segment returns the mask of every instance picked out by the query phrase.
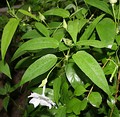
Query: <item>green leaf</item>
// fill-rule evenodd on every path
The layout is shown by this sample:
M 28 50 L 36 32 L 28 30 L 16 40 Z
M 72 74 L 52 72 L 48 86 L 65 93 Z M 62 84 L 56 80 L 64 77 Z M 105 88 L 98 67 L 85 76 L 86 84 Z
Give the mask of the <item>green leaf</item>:
M 78 75 L 75 70 L 75 66 L 76 67 L 74 63 L 69 63 L 65 66 L 65 70 L 67 78 L 70 83 L 74 89 L 80 85 L 81 85 L 81 81 L 79 76 Z
M 84 51 L 81 51 L 77 52 L 77 53 L 73 55 L 73 59 L 74 61 L 78 66 L 91 80 L 94 84 L 95 84 L 110 96 L 111 94 L 111 92 L 110 92 L 108 84 L 103 71 L 99 64 L 91 55 Z
M 112 96 L 110 97 L 109 98 L 107 101 L 108 106 L 112 109 L 113 108 L 114 108 L 116 101 L 115 97 Z
M 102 48 L 106 47 L 106 44 L 104 42 L 96 40 L 81 40 L 77 42 L 76 45 L 79 46 L 85 45 L 86 46 L 90 46 L 98 48 Z
M 87 101 L 88 103 L 87 99 L 83 99 L 81 102 L 80 106 L 80 110 L 85 110 L 85 109 L 87 105 Z
M 115 104 L 113 112 L 112 117 L 119 117 L 120 114 L 119 113 L 120 110 L 119 109 Z
M 80 100 L 76 98 L 73 98 L 68 102 L 67 107 L 67 112 L 70 113 L 73 111 L 76 115 L 79 115 L 80 113 L 80 111 L 84 110 L 86 108 L 87 104 L 87 100 L 85 99 L 81 101 Z
M 66 104 L 69 100 L 69 95 L 70 97 L 68 89 L 69 87 L 67 80 L 65 78 L 67 77 L 62 77 L 65 79 L 62 79 L 61 92 L 60 91 L 61 97 L 60 99 L 62 103 Z
M 57 112 L 55 116 L 56 117 L 66 117 L 66 107 L 62 106 L 60 106 L 57 110 Z
M 37 30 L 33 29 L 35 30 L 31 30 L 25 33 L 21 38 L 24 39 L 37 38 L 42 36 L 40 34 Z
M 80 20 L 79 27 L 79 33 L 81 30 L 87 22 L 89 20 L 85 19 L 80 19 L 79 22 Z
M 57 57 L 55 55 L 51 54 L 48 54 L 40 58 L 30 65 L 26 71 L 25 72 L 20 83 L 20 85 L 21 85 L 37 77 L 38 76 L 43 74 L 49 70 L 55 65 L 57 61 Z
M 80 114 L 80 110 L 79 109 L 81 102 L 80 100 L 76 98 L 72 98 L 67 104 L 67 113 L 70 113 L 74 111 L 76 115 L 77 114 Z
M 9 103 L 10 97 L 8 96 L 4 98 L 3 101 L 3 106 L 6 111 L 7 111 L 7 108 Z
M 19 57 L 20 56 L 26 53 L 27 51 L 36 50 L 50 48 L 57 48 L 59 46 L 59 42 L 55 39 L 50 37 L 40 37 L 38 38 L 32 39 L 24 43 L 17 49 L 12 58 L 12 61 Z
M 54 96 L 54 99 L 57 104 L 58 104 L 60 96 L 61 82 L 61 77 L 57 77 L 59 78 L 56 78 L 53 82 Z
M 10 44 L 14 34 L 16 30 L 20 20 L 19 19 L 11 18 L 10 18 L 9 22 L 5 25 L 2 36 L 1 43 L 1 50 L 2 60 L 4 60 L 7 50 Z
M 74 93 L 76 96 L 80 96 L 81 95 L 87 91 L 84 87 L 83 85 L 80 85 L 76 87 Z
M 2 89 L 0 86 L 0 95 L 6 95 L 6 90 L 3 86 Z
M 25 10 L 21 9 L 18 10 L 18 11 L 23 14 L 28 16 L 38 21 L 40 20 L 36 17 L 36 16 Z
M 3 62 L 5 61 L 0 61 L 0 72 L 4 73 L 6 75 L 11 79 L 12 79 L 11 76 L 10 70 L 8 64 L 6 63 Z
M 101 97 L 100 93 L 96 92 L 94 92 L 90 93 L 90 95 L 88 96 L 88 100 L 91 104 L 93 106 L 99 108 L 100 105 L 102 101 L 102 97 Z
M 99 22 L 96 27 L 98 35 L 99 35 L 101 41 L 107 45 L 105 46 L 109 45 L 113 45 L 113 44 L 115 37 L 116 33 L 116 29 L 114 21 L 109 18 L 105 18 Z
M 59 45 L 59 51 L 64 51 L 69 49 L 69 47 L 62 42 L 60 42 Z
M 112 10 L 111 12 L 110 7 L 107 3 L 107 2 L 99 0 L 85 0 L 86 3 L 99 9 L 111 15 L 112 15 Z
M 67 10 L 60 8 L 53 8 L 55 9 L 51 9 L 43 13 L 43 15 L 52 15 L 59 16 L 63 18 L 67 18 L 71 15 L 70 14 Z
M 103 69 L 103 70 L 105 74 L 105 75 L 109 75 L 113 73 L 116 67 L 116 65 L 111 61 L 109 61 L 109 63 L 108 61 L 106 65 Z
M 19 69 L 22 68 L 20 69 L 26 68 L 36 60 L 29 56 L 22 58 L 20 61 L 19 60 L 15 66 L 15 69 Z
M 35 25 L 36 27 L 44 36 L 49 37 L 49 31 L 48 30 L 42 23 L 36 22 Z
M 9 103 L 10 97 L 8 96 L 4 98 L 3 101 L 3 106 L 6 111 L 7 111 L 7 108 Z
M 71 36 L 73 40 L 74 43 L 76 43 L 77 39 L 77 35 L 79 31 L 79 25 L 80 21 L 79 20 L 75 20 L 73 21 L 69 21 L 68 23 L 67 30 Z
M 53 34 L 53 38 L 57 39 L 59 42 L 60 42 L 63 37 L 64 39 L 65 33 L 63 28 L 56 30 Z
M 104 17 L 104 14 L 103 14 L 98 17 L 90 24 L 81 37 L 80 40 L 88 40 L 90 36 L 94 30 L 99 21 Z

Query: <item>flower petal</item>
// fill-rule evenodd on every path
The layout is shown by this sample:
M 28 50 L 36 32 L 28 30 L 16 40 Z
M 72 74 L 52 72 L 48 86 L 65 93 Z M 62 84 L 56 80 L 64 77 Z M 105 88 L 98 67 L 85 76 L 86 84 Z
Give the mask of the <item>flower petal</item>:
M 29 95 L 28 98 L 33 97 L 29 102 L 30 103 L 34 105 L 34 109 L 35 108 L 40 104 L 41 106 L 45 106 L 49 107 L 50 110 L 52 107 L 53 106 L 55 106 L 55 103 L 49 98 L 44 95 L 40 95 L 36 93 L 31 93 L 30 97 Z
M 38 98 L 33 98 L 28 102 L 34 105 L 34 109 L 35 108 L 40 104 L 40 99 Z
M 40 104 L 41 106 L 45 106 L 49 107 L 50 110 L 52 107 L 52 105 L 48 102 L 44 100 L 40 100 Z
M 36 93 L 31 93 L 31 95 L 27 97 L 30 98 L 30 97 L 39 98 L 40 96 L 40 95 Z

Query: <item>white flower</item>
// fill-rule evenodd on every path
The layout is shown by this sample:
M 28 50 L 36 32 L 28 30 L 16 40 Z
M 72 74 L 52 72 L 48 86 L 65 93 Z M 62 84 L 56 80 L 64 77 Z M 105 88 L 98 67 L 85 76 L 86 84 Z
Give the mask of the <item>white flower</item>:
M 41 106 L 45 106 L 49 107 L 50 110 L 52 107 L 53 106 L 55 106 L 55 103 L 47 97 L 45 95 L 41 95 L 36 93 L 31 93 L 30 97 L 29 95 L 28 98 L 32 97 L 32 99 L 28 102 L 34 105 L 34 109 L 35 108 L 40 104 Z
M 114 4 L 118 1 L 116 0 L 109 0 L 109 2 L 112 4 Z
M 107 48 L 111 49 L 112 47 L 112 45 L 108 45 Z

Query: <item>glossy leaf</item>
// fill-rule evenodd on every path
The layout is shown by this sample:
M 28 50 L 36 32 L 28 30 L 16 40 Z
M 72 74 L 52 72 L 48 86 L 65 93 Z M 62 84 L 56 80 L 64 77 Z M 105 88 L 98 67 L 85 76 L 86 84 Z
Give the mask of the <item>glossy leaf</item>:
M 36 27 L 44 36 L 49 37 L 49 31 L 48 30 L 42 23 L 36 22 L 35 25 Z
M 21 9 L 18 10 L 18 11 L 23 14 L 28 16 L 38 21 L 40 20 L 36 17 L 36 16 L 25 10 Z
M 80 40 L 88 40 L 90 36 L 94 30 L 99 21 L 104 17 L 104 14 L 103 14 L 98 17 L 90 24 L 81 37 Z
M 101 97 L 100 93 L 96 92 L 94 92 L 90 93 L 90 95 L 88 96 L 88 100 L 91 104 L 92 106 L 100 108 L 99 107 L 102 101 L 102 97 Z
M 51 15 L 59 16 L 63 18 L 68 18 L 70 14 L 67 10 L 60 8 L 53 8 L 55 9 L 51 9 L 43 13 L 43 15 L 47 16 L 48 14 L 48 16 Z
M 26 71 L 25 72 L 20 83 L 21 85 L 29 81 L 30 81 L 38 76 L 43 74 L 49 70 L 55 65 L 57 61 L 57 57 L 56 56 L 52 54 L 47 54 L 49 55 L 46 55 L 40 58 L 30 65 Z
M 78 76 L 74 68 L 76 67 L 74 63 L 70 63 L 66 65 L 65 70 L 67 78 L 70 83 L 75 90 L 76 88 L 77 87 L 80 85 L 81 85 L 80 77 Z
M 11 79 L 12 79 L 11 76 L 10 70 L 8 64 L 6 63 L 3 62 L 5 61 L 0 61 L 0 72 L 4 73 L 6 75 Z
M 86 3 L 99 9 L 111 15 L 112 15 L 112 11 L 110 9 L 108 4 L 107 3 L 107 2 L 99 0 L 85 0 Z
M 74 61 L 78 66 L 91 80 L 94 84 L 95 84 L 105 92 L 109 95 L 111 95 L 111 92 L 110 92 L 108 84 L 103 71 L 99 64 L 91 55 L 84 51 L 81 51 L 77 52 L 77 53 L 73 55 L 73 59 Z
M 58 41 L 56 39 L 48 37 L 40 37 L 38 38 L 32 39 L 26 42 L 19 47 L 14 54 L 12 58 L 12 61 L 19 57 L 20 56 L 24 54 L 28 51 L 33 50 L 43 49 L 48 48 L 57 48 L 59 45 Z
M 1 50 L 2 60 L 4 60 L 7 50 L 10 44 L 14 34 L 18 26 L 20 20 L 19 19 L 11 18 L 10 18 L 9 22 L 5 25 L 2 36 L 1 43 Z
M 98 35 L 99 35 L 101 41 L 107 45 L 105 46 L 109 45 L 113 45 L 113 44 L 115 37 L 116 33 L 116 29 L 114 21 L 109 18 L 105 18 L 99 22 L 96 27 Z

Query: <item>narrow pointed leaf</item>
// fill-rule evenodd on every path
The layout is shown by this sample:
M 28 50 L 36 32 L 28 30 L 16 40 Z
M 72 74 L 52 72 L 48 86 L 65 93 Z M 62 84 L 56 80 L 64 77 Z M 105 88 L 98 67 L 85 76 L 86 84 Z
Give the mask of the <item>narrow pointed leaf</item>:
M 12 79 L 11 76 L 10 70 L 8 64 L 6 63 L 3 62 L 5 61 L 0 61 L 0 72 L 4 73 L 6 75 L 11 79 Z
M 73 40 L 74 43 L 76 43 L 77 39 L 77 35 L 79 31 L 79 25 L 80 21 L 79 20 L 75 20 L 73 21 L 69 21 L 68 24 L 67 30 L 71 36 Z
M 25 72 L 20 83 L 20 85 L 21 85 L 29 81 L 30 81 L 38 76 L 43 74 L 49 70 L 55 65 L 57 61 L 57 57 L 56 56 L 52 54 L 47 54 L 49 55 L 46 55 L 37 60 L 32 64 L 31 64 Z
M 98 17 L 90 24 L 81 37 L 80 40 L 85 40 L 89 39 L 90 36 L 94 30 L 99 21 L 104 17 L 104 14 L 103 14 Z
M 77 42 L 76 45 L 78 46 L 82 46 L 82 45 L 86 46 L 90 46 L 98 48 L 102 48 L 107 46 L 106 45 L 104 42 L 96 40 L 81 40 Z
M 18 11 L 23 14 L 28 16 L 38 21 L 40 20 L 36 17 L 36 16 L 25 10 L 21 9 L 18 10 Z
M 37 30 L 33 29 L 34 30 L 31 30 L 25 33 L 21 38 L 22 39 L 29 39 L 41 37 L 41 35 Z
M 60 8 L 55 8 L 50 10 L 49 10 L 44 13 L 43 15 L 49 15 L 47 16 L 52 15 L 59 16 L 63 18 L 68 18 L 70 14 L 67 10 Z
M 35 23 L 36 28 L 41 32 L 44 36 L 49 37 L 49 30 L 41 23 L 37 23 L 39 22 Z
M 20 20 L 19 19 L 11 18 L 4 28 L 1 41 L 1 48 L 2 60 L 4 60 L 7 50 L 10 44 L 14 34 L 16 30 Z
M 99 22 L 96 27 L 98 35 L 99 35 L 101 41 L 106 45 L 112 45 L 114 41 L 116 32 L 116 29 L 114 21 L 109 18 L 105 18 Z
M 78 66 L 91 80 L 94 84 L 95 84 L 105 92 L 109 95 L 111 95 L 111 92 L 110 92 L 108 84 L 103 71 L 99 64 L 98 63 L 91 55 L 84 51 L 81 51 L 77 52 L 77 53 L 73 55 L 73 59 L 74 61 Z
M 3 106 L 6 111 L 7 111 L 8 106 L 10 98 L 9 96 L 8 96 L 4 98 L 3 101 Z
M 40 37 L 38 38 L 32 39 L 26 42 L 19 47 L 16 51 L 12 58 L 12 61 L 19 57 L 20 56 L 24 54 L 28 51 L 33 50 L 43 49 L 48 48 L 57 48 L 59 45 L 59 43 L 56 39 L 48 37 Z
M 54 99 L 57 104 L 59 103 L 60 95 L 60 93 L 62 81 L 61 82 L 62 78 L 60 77 L 56 78 L 53 82 L 53 86 L 54 94 Z
M 107 3 L 107 2 L 99 0 L 85 0 L 86 3 L 99 9 L 111 15 L 112 15 L 112 11 L 110 9 L 108 4 Z

